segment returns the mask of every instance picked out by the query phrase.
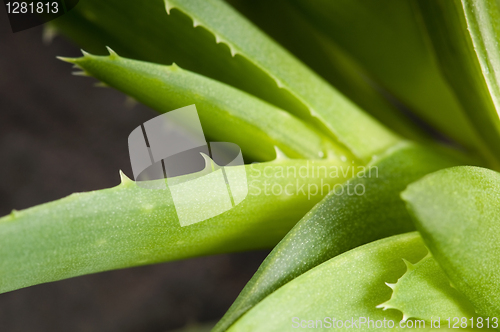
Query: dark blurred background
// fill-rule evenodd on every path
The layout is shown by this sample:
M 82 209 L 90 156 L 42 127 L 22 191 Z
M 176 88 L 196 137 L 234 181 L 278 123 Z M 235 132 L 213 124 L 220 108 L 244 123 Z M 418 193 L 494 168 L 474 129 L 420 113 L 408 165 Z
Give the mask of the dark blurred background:
M 23 209 L 60 198 L 73 193 L 110 187 L 119 184 L 118 170 L 123 170 L 128 175 L 132 175 L 128 154 L 127 139 L 130 132 L 145 121 L 155 116 L 153 111 L 141 105 L 127 106 L 125 95 L 111 89 L 94 87 L 95 79 L 71 76 L 71 65 L 57 60 L 56 56 L 79 56 L 81 51 L 62 37 L 57 37 L 47 46 L 42 41 L 42 26 L 16 33 L 0 33 L 0 216 L 6 215 L 13 209 Z M 265 252 L 223 255 L 101 273 L 32 287 L 0 295 L 0 332 L 27 331 L 121 331 L 142 331 L 146 332 L 167 331 L 204 322 L 213 322 L 222 316 L 265 257 Z

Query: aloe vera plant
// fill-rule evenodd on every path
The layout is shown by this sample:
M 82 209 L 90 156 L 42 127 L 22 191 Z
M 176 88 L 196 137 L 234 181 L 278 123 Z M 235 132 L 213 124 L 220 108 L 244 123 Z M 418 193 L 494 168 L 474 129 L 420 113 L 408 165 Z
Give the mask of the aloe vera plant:
M 360 0 L 319 1 L 281 0 L 275 2 L 235 0 L 152 0 L 145 2 L 126 0 L 87 0 L 53 22 L 53 27 L 83 47 L 83 57 L 59 59 L 74 64 L 76 74 L 96 78 L 101 86 L 113 87 L 162 114 L 195 103 L 205 133 L 210 140 L 237 143 L 248 165 L 228 167 L 247 176 L 233 190 L 249 190 L 248 197 L 228 211 L 187 227 L 180 226 L 171 190 L 147 190 L 121 172 L 121 185 L 104 190 L 77 194 L 0 218 L 0 292 L 6 292 L 37 284 L 109 270 L 213 254 L 274 248 L 213 331 L 286 331 L 296 328 L 381 330 L 410 329 L 499 329 L 500 308 L 499 266 L 500 166 L 500 113 L 498 103 L 498 24 L 500 4 L 492 0 L 409 1 L 389 0 L 366 1 Z M 196 216 L 202 213 L 195 195 L 202 190 L 212 197 L 203 211 L 220 209 L 225 199 L 212 189 L 214 184 L 207 176 L 218 166 L 205 155 L 205 170 L 173 179 L 153 180 L 171 185 L 197 179 L 197 187 L 183 193 L 184 210 Z M 437 133 L 452 143 L 445 145 L 435 137 Z

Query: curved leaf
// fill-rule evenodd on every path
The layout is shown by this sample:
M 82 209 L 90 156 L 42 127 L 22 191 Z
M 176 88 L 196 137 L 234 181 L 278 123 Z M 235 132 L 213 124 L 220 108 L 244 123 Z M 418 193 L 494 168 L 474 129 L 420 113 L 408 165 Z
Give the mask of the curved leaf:
M 175 0 L 165 0 L 168 11 L 174 8 L 181 10 L 192 18 L 194 22 L 212 32 L 218 41 L 227 44 L 233 54 L 239 54 L 249 59 L 257 66 L 274 78 L 278 86 L 289 91 L 297 100 L 296 110 L 288 109 L 299 115 L 306 112 L 302 117 L 310 115 L 319 121 L 319 125 L 327 128 L 339 142 L 343 144 L 357 157 L 366 161 L 375 153 L 381 152 L 397 142 L 397 138 L 358 108 L 350 101 L 334 89 L 313 72 L 258 30 L 249 22 L 236 15 L 237 12 L 220 0 L 193 0 L 189 1 Z
M 387 281 L 395 281 L 407 270 L 402 258 L 416 263 L 428 252 L 417 232 L 396 236 L 377 241 L 352 250 L 329 260 L 296 278 L 270 295 L 240 318 L 228 331 L 290 331 L 292 326 L 294 316 L 300 320 L 324 321 L 325 316 L 348 322 L 362 317 L 369 318 L 374 321 L 393 320 L 395 328 L 403 318 L 401 312 L 394 310 L 384 310 L 375 307 L 389 298 L 392 290 L 383 283 Z M 352 329 L 363 331 L 372 331 L 389 330 L 386 323 L 385 329 L 378 328 L 365 324 Z M 351 330 L 345 327 L 339 330 Z
M 336 43 L 378 83 L 406 105 L 419 116 L 447 136 L 467 147 L 481 149 L 479 135 L 469 122 L 455 95 L 437 65 L 432 51 L 415 15 L 412 1 L 386 0 L 373 1 L 355 0 L 318 0 L 314 1 L 304 0 L 290 0 L 304 15 L 314 25 Z
M 329 161 L 279 160 L 273 162 L 243 166 L 246 170 L 249 191 L 246 199 L 227 212 L 199 223 L 184 227 L 180 226 L 170 191 L 145 189 L 123 176 L 121 184 L 113 188 L 93 192 L 73 194 L 63 199 L 21 211 L 14 211 L 0 220 L 0 293 L 32 285 L 102 271 L 212 254 L 273 247 L 286 233 L 290 228 L 328 192 L 318 189 L 324 186 L 346 181 L 343 177 L 325 177 L 322 172 L 314 176 L 304 176 L 316 172 L 316 167 L 349 167 L 342 163 L 333 164 Z M 201 192 L 210 196 L 212 206 L 204 206 L 209 209 L 222 203 L 223 198 L 212 193 L 210 181 L 202 179 L 197 187 L 185 192 L 183 197 L 193 209 L 193 213 L 200 213 L 198 198 Z M 285 194 L 284 188 L 290 189 Z M 279 187 L 283 191 L 278 194 Z
M 411 184 L 402 196 L 415 220 L 417 227 L 433 255 L 451 281 L 453 286 L 463 293 L 474 305 L 479 314 L 491 317 L 500 317 L 500 174 L 490 170 L 473 167 L 458 167 L 440 171 L 430 175 L 415 183 Z
M 331 193 L 309 212 L 272 251 L 262 264 L 223 318 L 216 326 L 214 331 L 224 331 L 248 310 L 274 291 L 315 266 L 333 257 L 358 246 L 381 238 L 413 230 L 412 222 L 399 196 L 401 191 L 410 183 L 433 171 L 452 166 L 455 162 L 429 150 L 411 144 L 402 146 L 391 151 L 367 166 L 366 173 L 362 173 Z M 363 188 L 363 195 L 353 194 L 355 188 Z
M 53 21 L 59 31 L 67 35 L 89 52 L 101 55 L 107 55 L 106 45 L 125 57 L 156 63 L 169 65 L 174 62 L 183 68 L 220 81 L 245 91 L 284 109 L 293 107 L 293 98 L 288 91 L 280 88 L 272 77 L 260 70 L 249 60 L 240 56 L 233 56 L 226 45 L 217 43 L 213 34 L 195 24 L 191 18 L 177 10 L 166 13 L 164 0 L 151 0 L 140 2 L 132 0 L 87 0 L 82 2 L 70 12 Z
M 364 69 L 345 52 L 321 31 L 311 24 L 289 0 L 275 0 L 271 1 L 263 0 L 229 0 L 230 4 L 236 8 L 273 38 L 315 71 L 347 97 L 354 102 L 362 109 L 372 115 L 392 130 L 406 138 L 418 141 L 430 141 L 429 134 L 421 128 L 395 104 L 393 99 L 388 98 L 385 91 L 371 79 Z
M 290 157 L 323 158 L 333 146 L 321 135 L 290 114 L 248 94 L 227 85 L 182 69 L 175 65 L 169 66 L 160 65 L 123 58 L 111 51 L 111 56 L 95 56 L 87 54 L 80 58 L 64 60 L 72 63 L 83 69 L 85 73 L 94 77 L 162 113 L 188 105 L 196 104 L 202 126 L 209 137 L 222 141 L 232 142 L 239 145 L 244 155 L 257 160 L 272 160 L 275 156 L 274 145 Z M 340 147 L 336 150 L 342 154 Z M 347 151 L 342 157 L 346 158 Z
M 186 68 L 227 83 L 251 93 L 319 126 L 345 146 L 357 157 L 367 162 L 373 154 L 382 151 L 397 142 L 398 138 L 367 115 L 313 72 L 221 0 L 165 1 L 170 16 L 160 14 L 158 1 L 146 5 L 132 1 L 106 1 L 88 0 L 85 6 L 77 6 L 75 25 L 70 22 L 70 17 L 56 22 L 74 38 L 85 42 L 94 36 L 118 50 L 126 49 L 131 53 L 140 55 L 142 59 L 166 63 L 173 61 Z M 222 50 L 226 53 L 221 57 L 221 49 L 216 43 L 226 44 Z
M 404 319 L 410 318 L 425 319 L 428 323 L 439 318 L 443 322 L 450 318 L 458 318 L 459 320 L 466 319 L 466 323 L 470 326 L 469 319 L 475 316 L 475 310 L 471 303 L 459 292 L 451 286 L 448 279 L 433 257 L 430 254 L 416 264 L 405 261 L 407 268 L 407 272 L 394 284 L 387 284 L 393 291 L 392 298 L 377 307 L 388 309 L 395 309 L 402 312 Z
M 358 330 L 363 331 L 391 331 L 406 330 L 433 331 L 437 329 L 451 331 L 456 330 L 451 319 L 450 324 L 444 319 L 432 322 L 419 319 L 406 320 L 400 311 L 392 309 L 382 310 L 376 304 L 390 297 L 391 290 L 384 285 L 384 280 L 395 280 L 404 273 L 407 265 L 419 260 L 427 251 L 420 236 L 415 232 L 395 236 L 364 245 L 329 260 L 300 276 L 276 291 L 238 320 L 228 331 L 286 331 L 297 328 L 332 329 L 344 331 Z M 470 331 L 474 329 L 460 327 L 461 331 Z M 453 314 L 460 314 L 460 311 L 452 311 Z M 433 291 L 426 286 L 425 290 Z
M 500 49 L 498 42 L 500 35 L 500 4 L 494 0 L 459 0 L 447 1 L 417 0 L 418 4 L 430 38 L 436 51 L 441 67 L 463 108 L 467 112 L 468 118 L 475 126 L 483 141 L 483 145 L 489 149 L 490 159 L 495 160 L 495 167 L 500 167 L 500 96 Z

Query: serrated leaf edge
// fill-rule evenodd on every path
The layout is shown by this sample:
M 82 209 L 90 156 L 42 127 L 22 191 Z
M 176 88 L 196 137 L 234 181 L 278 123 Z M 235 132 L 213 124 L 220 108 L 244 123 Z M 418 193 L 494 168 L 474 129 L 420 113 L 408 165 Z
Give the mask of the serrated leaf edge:
M 179 8 L 172 4 L 168 0 L 164 0 L 166 12 L 169 16 L 172 9 L 176 9 L 185 15 L 193 21 L 193 28 L 201 27 L 213 35 L 217 44 L 225 44 L 229 49 L 232 56 L 234 58 L 237 54 L 243 57 L 259 69 L 263 71 L 269 77 L 274 81 L 278 88 L 285 90 L 295 97 L 308 111 L 311 116 L 318 119 L 322 119 L 321 115 L 308 103 L 300 96 L 287 86 L 279 79 L 273 75 L 264 67 L 254 61 L 250 58 L 244 54 L 244 52 L 235 45 L 225 39 L 210 29 L 208 25 L 197 19 L 187 12 Z M 336 138 L 339 143 L 341 142 L 335 133 L 332 131 Z
M 402 259 L 405 264 L 407 269 L 403 275 L 394 283 L 385 283 L 385 285 L 389 287 L 392 291 L 391 298 L 385 302 L 381 303 L 375 307 L 383 310 L 394 309 L 400 311 L 403 315 L 403 321 L 406 322 L 410 318 L 412 318 L 411 314 L 406 313 L 405 311 L 392 304 L 391 301 L 392 301 L 397 287 L 400 281 L 409 273 L 415 270 L 418 266 L 420 264 L 426 259 L 432 255 L 429 251 L 428 254 L 424 257 L 418 262 L 414 264 L 403 258 Z M 413 318 L 418 318 L 417 316 Z

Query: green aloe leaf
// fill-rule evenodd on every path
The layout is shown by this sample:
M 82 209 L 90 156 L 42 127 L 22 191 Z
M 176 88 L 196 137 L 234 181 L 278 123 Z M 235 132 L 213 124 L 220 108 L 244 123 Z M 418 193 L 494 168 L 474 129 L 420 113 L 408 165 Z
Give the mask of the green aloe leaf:
M 492 159 L 496 159 L 496 167 L 500 166 L 500 100 L 500 47 L 498 43 L 500 36 L 500 2 L 493 0 L 462 0 L 444 1 L 418 0 L 417 2 L 422 13 L 422 17 L 442 68 L 445 75 L 467 114 L 470 122 L 475 125 L 484 143 L 489 149 Z
M 83 69 L 85 74 L 95 77 L 107 85 L 112 86 L 156 110 L 163 113 L 188 105 L 195 104 L 204 130 L 208 137 L 221 141 L 233 142 L 239 145 L 244 155 L 256 160 L 272 160 L 275 156 L 274 145 L 290 157 L 323 158 L 334 146 L 321 134 L 315 131 L 298 119 L 286 112 L 253 96 L 227 85 L 183 69 L 175 65 L 167 66 L 132 60 L 121 57 L 111 51 L 110 56 L 95 56 L 88 54 L 76 59 L 63 59 Z M 336 150 L 338 158 L 352 158 L 338 146 Z
M 112 188 L 93 192 L 73 194 L 62 199 L 21 211 L 13 211 L 10 215 L 0 218 L 0 293 L 41 283 L 102 271 L 212 254 L 273 247 L 306 212 L 312 208 L 329 191 L 321 189 L 325 185 L 333 186 L 346 180 L 341 173 L 337 178 L 328 176 L 323 172 L 316 173 L 317 167 L 350 167 L 348 163 L 333 163 L 329 161 L 314 161 L 281 159 L 273 162 L 236 167 L 246 169 L 249 192 L 246 199 L 230 210 L 207 220 L 185 227 L 180 225 L 170 191 L 145 189 L 123 176 L 121 184 Z M 224 203 L 222 198 L 211 192 L 212 182 L 202 177 L 197 187 L 183 193 L 183 198 L 196 214 Z M 197 198 L 203 192 L 211 198 L 211 204 L 200 208 Z
M 107 54 L 106 46 L 110 47 L 123 56 L 139 60 L 169 65 L 174 62 L 183 68 L 220 81 L 238 88 L 285 109 L 294 107 L 293 97 L 285 90 L 278 87 L 274 79 L 261 70 L 250 61 L 241 56 L 233 56 L 227 45 L 218 43 L 213 33 L 198 25 L 188 16 L 177 10 L 173 10 L 168 14 L 163 0 L 152 0 L 140 3 L 132 0 L 88 0 L 81 3 L 67 15 L 61 17 L 54 21 L 56 28 L 74 40 L 89 52 L 102 55 Z M 235 18 L 244 21 L 241 16 Z
M 325 79 L 342 93 L 365 111 L 371 114 L 389 128 L 408 139 L 419 141 L 430 141 L 429 134 L 422 129 L 408 116 L 397 107 L 394 101 L 383 95 L 382 88 L 373 81 L 365 70 L 330 38 L 308 21 L 289 0 L 275 0 L 271 1 L 263 0 L 231 0 L 230 3 L 263 30 Z M 280 20 L 275 19 L 280 16 Z
M 367 72 L 373 80 L 400 100 L 419 116 L 441 132 L 465 146 L 471 148 L 481 149 L 482 145 L 477 132 L 467 119 L 464 112 L 436 63 L 433 53 L 415 15 L 412 1 L 386 0 L 373 1 L 355 0 L 318 0 L 314 1 L 304 0 L 290 0 L 310 22 L 331 39 Z
M 349 149 L 358 158 L 366 162 L 373 154 L 380 152 L 396 143 L 398 139 L 369 116 L 365 114 L 356 106 L 275 42 L 264 34 L 235 10 L 221 0 L 197 1 L 167 1 L 165 5 L 170 15 L 160 15 L 158 4 L 147 4 L 148 8 L 136 8 L 144 6 L 134 1 L 107 1 L 96 1 L 88 1 L 88 6 L 76 8 L 75 15 L 79 15 L 74 26 L 69 23 L 70 18 L 56 22 L 75 39 L 86 41 L 95 34 L 101 34 L 100 38 L 121 53 L 124 44 L 139 49 L 143 47 L 141 54 L 145 54 L 144 60 L 154 61 L 152 57 L 161 58 L 159 62 L 166 63 L 174 61 L 181 66 L 229 84 L 255 95 L 320 127 Z M 141 32 L 137 31 L 130 20 L 140 21 Z M 73 32 L 87 27 L 91 28 L 82 35 Z M 220 47 L 224 47 L 225 56 L 220 56 Z M 109 20 L 109 13 L 113 13 L 114 20 Z
M 401 311 L 405 320 L 409 318 L 425 319 L 428 322 L 439 319 L 444 322 L 449 318 L 458 319 L 460 328 L 471 326 L 475 318 L 475 310 L 471 303 L 459 292 L 451 286 L 449 280 L 433 257 L 430 254 L 416 264 L 405 261 L 407 268 L 407 272 L 394 284 L 386 283 L 393 290 L 393 294 L 389 300 L 378 306 L 384 310 L 391 309 L 395 309 Z M 469 321 L 471 317 L 473 320 Z
M 331 193 L 303 218 L 272 251 L 223 318 L 216 326 L 214 331 L 224 331 L 247 311 L 280 287 L 314 267 L 339 254 L 366 243 L 385 237 L 413 230 L 413 224 L 399 195 L 408 184 L 431 172 L 455 165 L 454 161 L 448 159 L 439 154 L 412 144 L 406 144 L 394 149 L 367 166 L 366 171 Z M 354 190 L 360 192 L 363 187 L 363 195 L 354 194 Z
M 436 172 L 409 186 L 402 196 L 415 220 L 417 227 L 434 257 L 451 281 L 453 286 L 463 293 L 475 307 L 479 314 L 488 317 L 500 317 L 500 249 L 498 244 L 500 240 L 500 174 L 490 170 L 473 167 L 457 167 Z
M 406 268 L 403 258 L 412 262 L 416 262 L 426 255 L 427 250 L 417 232 L 396 236 L 370 243 L 352 250 L 329 260 L 296 278 L 274 292 L 240 318 L 228 331 L 290 331 L 294 322 L 302 320 L 323 321 L 326 316 L 338 320 L 351 321 L 360 317 L 369 318 L 374 321 L 393 320 L 395 328 L 402 319 L 402 313 L 396 310 L 382 310 L 376 306 L 390 298 L 392 290 L 386 286 L 385 282 L 390 281 L 394 282 L 405 273 Z M 351 328 L 360 331 L 390 330 L 386 324 L 384 329 L 364 325 Z M 345 327 L 339 330 L 350 330 Z
M 343 331 L 391 331 L 406 330 L 433 331 L 437 329 L 449 331 L 453 331 L 453 321 L 439 320 L 426 321 L 421 319 L 404 319 L 402 312 L 394 309 L 383 310 L 377 304 L 391 297 L 391 289 L 384 284 L 386 280 L 395 281 L 404 274 L 408 264 L 419 261 L 428 251 L 418 233 L 414 232 L 383 239 L 364 245 L 333 258 L 310 270 L 279 289 L 265 299 L 239 319 L 228 331 L 232 332 L 243 331 L 288 331 L 292 329 L 305 328 L 324 330 L 333 329 Z M 460 330 L 469 331 L 474 329 L 460 326 Z M 460 314 L 461 310 L 455 310 L 452 314 Z M 434 290 L 425 286 L 426 292 Z M 434 278 L 436 274 L 425 276 Z
M 190 16 L 193 20 L 213 33 L 222 42 L 227 44 L 232 52 L 246 57 L 276 80 L 277 85 L 291 93 L 298 101 L 297 108 L 306 107 L 306 115 L 310 114 L 331 132 L 335 137 L 358 157 L 367 161 L 375 153 L 380 152 L 392 145 L 396 142 L 396 138 L 389 132 L 368 116 L 309 69 L 257 29 L 249 22 L 238 18 L 235 10 L 220 0 L 194 0 L 190 1 L 166 0 L 166 8 L 176 8 Z M 295 111 L 299 114 L 304 111 Z

